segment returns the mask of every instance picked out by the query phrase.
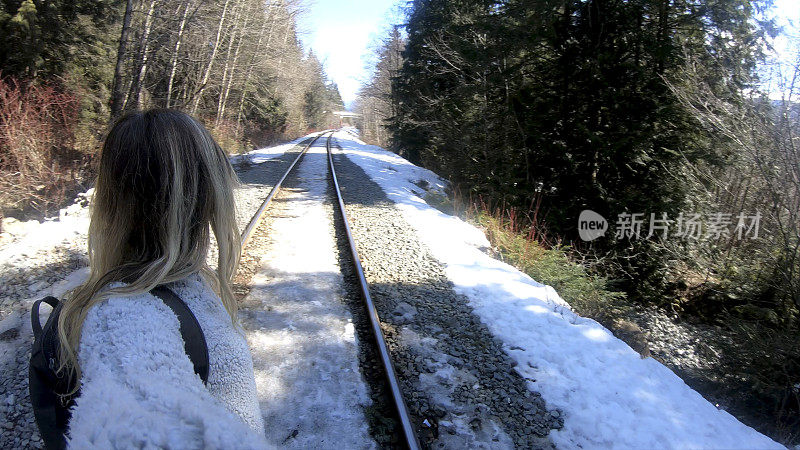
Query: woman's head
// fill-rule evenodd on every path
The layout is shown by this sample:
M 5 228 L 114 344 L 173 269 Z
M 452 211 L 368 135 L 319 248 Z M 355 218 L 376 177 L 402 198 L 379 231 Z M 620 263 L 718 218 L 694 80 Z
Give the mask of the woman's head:
M 77 368 L 76 353 L 82 324 L 90 307 L 111 296 L 147 292 L 157 285 L 181 279 L 194 272 L 202 271 L 215 286 L 233 320 L 236 316 L 236 303 L 229 284 L 239 261 L 239 235 L 235 220 L 233 188 L 238 181 L 225 153 L 201 124 L 187 114 L 172 110 L 152 110 L 129 114 L 117 121 L 109 133 L 103 146 L 93 200 L 89 240 L 90 275 L 88 280 L 73 292 L 60 316 L 59 332 L 64 348 L 62 363 Z M 219 248 L 216 272 L 211 271 L 205 263 L 212 230 Z M 125 286 L 103 289 L 109 282 L 125 282 Z

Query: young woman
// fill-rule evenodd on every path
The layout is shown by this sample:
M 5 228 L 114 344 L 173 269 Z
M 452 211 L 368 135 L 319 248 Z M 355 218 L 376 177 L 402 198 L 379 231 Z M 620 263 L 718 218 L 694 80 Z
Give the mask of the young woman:
M 75 448 L 263 448 L 264 426 L 257 401 L 252 359 L 237 320 L 237 304 L 229 285 L 239 260 L 239 234 L 234 218 L 233 186 L 238 182 L 226 155 L 200 123 L 183 113 L 169 109 L 133 113 L 119 120 L 110 131 L 102 151 L 89 232 L 90 277 L 70 295 L 59 318 L 58 328 L 61 345 L 61 369 L 78 374 L 81 389 L 69 423 L 68 444 Z M 179 296 L 193 312 L 205 335 L 209 356 L 209 382 L 204 386 L 185 351 L 178 320 L 168 305 L 148 292 L 162 283 Z M 218 259 L 215 271 L 206 265 L 212 229 L 218 246 Z

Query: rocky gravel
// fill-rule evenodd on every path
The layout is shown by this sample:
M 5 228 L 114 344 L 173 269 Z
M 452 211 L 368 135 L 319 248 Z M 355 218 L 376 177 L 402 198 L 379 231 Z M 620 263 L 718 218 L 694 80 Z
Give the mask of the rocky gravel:
M 743 408 L 741 385 L 745 380 L 726 370 L 731 363 L 730 358 L 735 357 L 731 352 L 736 352 L 743 336 L 725 327 L 683 319 L 655 307 L 638 307 L 629 312 L 628 318 L 639 326 L 644 332 L 651 356 L 669 368 L 718 408 L 729 411 L 751 427 L 763 419 Z
M 728 333 L 719 327 L 680 321 L 675 317 L 671 317 L 661 310 L 654 307 L 638 308 L 630 313 L 630 318 L 640 326 L 642 330 L 646 330 L 648 346 L 652 357 L 666 364 L 674 371 L 688 372 L 697 371 L 705 371 L 719 365 L 723 350 L 719 345 L 727 339 L 733 339 L 733 333 Z
M 335 163 L 346 206 L 373 299 L 383 322 L 383 328 L 410 411 L 418 427 L 423 444 L 432 448 L 552 448 L 547 435 L 563 423 L 558 411 L 549 411 L 540 396 L 527 388 L 526 382 L 514 369 L 515 364 L 468 305 L 467 299 L 455 293 L 440 263 L 436 261 L 382 190 L 357 165 L 337 153 Z
M 245 228 L 266 197 L 292 162 L 311 139 L 305 139 L 279 157 L 259 164 L 250 164 L 246 158 L 240 160 L 234 167 L 240 180 L 241 184 L 235 192 L 237 209 L 236 213 L 237 221 L 240 231 Z M 258 266 L 259 259 L 249 249 L 260 247 L 267 245 L 267 227 L 262 223 L 254 231 L 247 248 L 243 250 L 237 273 L 233 281 L 233 290 L 239 300 L 244 300 L 249 291 L 249 283 Z M 215 266 L 217 257 L 216 246 L 212 245 L 207 260 L 210 266 Z
M 45 448 L 39 435 L 30 406 L 30 399 L 28 393 L 28 363 L 30 356 L 30 344 L 33 339 L 26 339 L 19 342 L 24 345 L 19 345 L 3 358 L 2 369 L 2 377 L 0 377 L 0 416 L 4 417 L 0 425 L 0 448 Z

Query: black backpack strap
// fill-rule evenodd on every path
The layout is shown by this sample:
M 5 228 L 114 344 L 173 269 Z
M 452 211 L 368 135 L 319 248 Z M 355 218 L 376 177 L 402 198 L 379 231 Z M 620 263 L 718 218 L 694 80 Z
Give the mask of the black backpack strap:
M 40 435 L 48 449 L 66 449 L 66 442 L 64 436 L 69 418 L 69 413 L 65 402 L 69 402 L 73 396 L 65 397 L 60 396 L 57 392 L 67 392 L 70 388 L 70 379 L 56 372 L 57 345 L 56 324 L 62 305 L 55 297 L 47 297 L 33 303 L 31 310 L 31 322 L 34 338 L 29 365 L 29 379 L 28 385 L 29 395 L 36 423 L 40 431 Z M 53 310 L 50 314 L 44 327 L 40 322 L 39 310 L 42 302 L 52 306 Z
M 189 357 L 194 366 L 194 370 L 200 377 L 204 383 L 207 383 L 209 370 L 209 360 L 207 344 L 202 330 L 195 316 L 184 302 L 170 289 L 162 285 L 153 289 L 151 293 L 159 297 L 175 314 L 179 321 L 181 334 L 185 343 L 185 351 Z
M 59 303 L 59 300 L 51 296 L 47 297 L 37 301 L 32 305 L 31 312 L 31 320 L 32 328 L 35 339 L 40 339 L 42 334 L 42 327 L 40 322 L 39 309 L 41 303 L 44 302 L 51 306 L 55 310 Z

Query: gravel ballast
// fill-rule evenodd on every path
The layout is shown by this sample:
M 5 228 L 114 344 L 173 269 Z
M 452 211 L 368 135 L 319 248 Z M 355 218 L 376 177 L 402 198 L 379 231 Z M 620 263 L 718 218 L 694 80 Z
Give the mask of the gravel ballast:
M 547 437 L 549 431 L 562 425 L 558 412 L 548 412 L 543 400 L 525 386 L 525 382 L 513 368 L 514 363 L 471 310 L 465 298 L 455 293 L 440 264 L 435 260 L 381 189 L 355 164 L 335 152 L 336 170 L 372 297 L 376 304 L 409 408 L 420 429 L 420 440 L 434 448 L 548 448 L 552 446 Z

